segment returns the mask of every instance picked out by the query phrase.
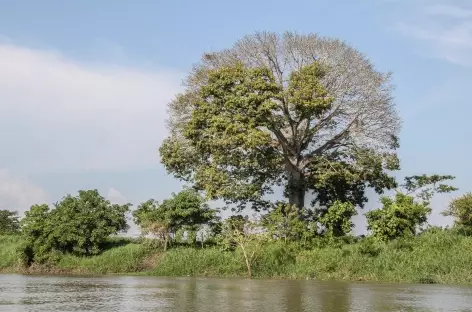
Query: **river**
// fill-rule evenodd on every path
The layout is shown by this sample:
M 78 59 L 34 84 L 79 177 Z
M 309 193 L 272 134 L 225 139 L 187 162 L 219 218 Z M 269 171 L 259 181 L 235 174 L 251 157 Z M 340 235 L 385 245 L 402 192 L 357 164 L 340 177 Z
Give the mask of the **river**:
M 206 278 L 169 278 L 147 277 L 83 277 L 0 275 L 0 311 L 68 311 L 112 311 L 207 312 L 216 311 L 220 312 L 241 311 L 275 312 L 322 311 L 329 312 L 362 311 L 472 311 L 472 287 L 432 285 L 415 285 L 377 284 L 283 280 L 210 279 Z

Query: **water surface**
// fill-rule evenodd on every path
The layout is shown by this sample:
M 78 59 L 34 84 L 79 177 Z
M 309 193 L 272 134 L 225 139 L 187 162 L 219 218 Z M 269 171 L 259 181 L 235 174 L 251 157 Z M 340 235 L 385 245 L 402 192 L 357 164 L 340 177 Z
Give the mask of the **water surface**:
M 0 311 L 116 311 L 209 312 L 214 311 L 223 312 L 238 311 L 281 312 L 316 311 L 337 312 L 360 311 L 472 311 L 472 287 L 429 285 L 401 285 L 367 284 L 307 281 L 268 280 L 184 278 L 130 277 L 76 277 L 0 275 Z

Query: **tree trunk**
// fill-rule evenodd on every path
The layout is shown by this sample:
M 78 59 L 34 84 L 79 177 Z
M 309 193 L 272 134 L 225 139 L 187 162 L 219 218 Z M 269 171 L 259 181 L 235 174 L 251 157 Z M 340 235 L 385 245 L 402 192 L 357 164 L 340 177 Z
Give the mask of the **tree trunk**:
M 306 194 L 303 175 L 299 172 L 293 169 L 287 170 L 288 180 L 288 184 L 287 188 L 289 204 L 297 207 L 299 214 L 304 207 L 305 203 L 305 192 Z
M 245 260 L 246 266 L 247 266 L 248 274 L 249 278 L 252 278 L 252 272 L 250 259 L 249 259 L 245 249 L 243 245 L 244 244 L 240 244 L 241 248 L 242 249 Z
M 167 251 L 168 239 L 169 234 L 167 233 L 166 233 L 164 241 L 164 252 L 165 252 Z

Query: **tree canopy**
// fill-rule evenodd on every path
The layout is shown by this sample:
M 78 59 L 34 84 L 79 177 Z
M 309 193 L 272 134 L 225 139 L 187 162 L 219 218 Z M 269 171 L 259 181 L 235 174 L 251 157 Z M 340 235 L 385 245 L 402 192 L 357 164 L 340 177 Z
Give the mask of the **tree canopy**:
M 392 99 L 389 73 L 378 73 L 363 54 L 341 41 L 317 36 L 286 33 L 281 36 L 273 33 L 264 32 L 244 37 L 228 50 L 206 54 L 190 73 L 186 82 L 186 89 L 169 104 L 170 112 L 169 126 L 171 134 L 160 147 L 161 160 L 169 172 L 181 179 L 192 183 L 195 188 L 204 191 L 209 199 L 223 199 L 242 208 L 250 203 L 255 210 L 270 207 L 266 195 L 272 193 L 275 187 L 283 187 L 290 205 L 295 205 L 300 209 L 305 206 L 305 196 L 310 191 L 314 196 L 313 206 L 328 207 L 337 200 L 361 206 L 367 201 L 364 192 L 367 187 L 373 187 L 378 193 L 397 185 L 387 171 L 400 169 L 395 151 L 398 146 L 397 136 L 400 128 L 400 121 Z

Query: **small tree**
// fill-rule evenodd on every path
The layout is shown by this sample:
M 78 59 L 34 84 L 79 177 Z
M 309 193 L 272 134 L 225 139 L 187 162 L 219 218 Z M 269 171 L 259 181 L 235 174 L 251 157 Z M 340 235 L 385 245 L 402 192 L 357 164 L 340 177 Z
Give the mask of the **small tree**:
M 186 189 L 177 194 L 172 194 L 172 198 L 164 200 L 161 204 L 154 200 L 150 200 L 138 206 L 138 209 L 133 212 L 135 223 L 139 225 L 144 233 L 150 233 L 155 235 L 164 241 L 164 250 L 166 250 L 172 238 L 176 235 L 177 231 L 184 229 L 195 232 L 199 230 L 203 225 L 208 224 L 215 220 L 217 211 L 211 208 L 199 194 L 191 189 Z
M 322 210 L 318 220 L 320 224 L 324 230 L 324 234 L 333 237 L 340 237 L 349 234 L 354 226 L 352 219 L 353 216 L 358 214 L 356 208 L 352 203 L 348 202 L 335 201 L 327 210 Z
M 158 239 L 162 243 L 164 247 L 164 252 L 167 248 L 170 234 L 170 230 L 171 222 L 159 207 L 159 203 L 153 199 L 148 200 L 148 201 L 141 203 L 138 207 L 133 213 L 134 221 L 140 228 L 143 235 L 150 234 Z
M 444 175 L 433 175 L 429 176 L 425 175 L 405 177 L 405 183 L 401 186 L 403 190 L 397 190 L 394 198 L 390 198 L 386 196 L 381 197 L 382 208 L 371 211 L 365 214 L 368 225 L 368 229 L 372 231 L 372 235 L 380 240 L 389 240 L 408 235 L 415 235 L 418 227 L 426 223 L 428 216 L 431 212 L 430 201 L 435 193 L 446 193 L 457 190 L 456 188 L 442 183 L 441 182 L 454 179 L 454 176 Z
M 472 193 L 469 192 L 453 200 L 449 205 L 448 209 L 442 213 L 445 216 L 453 216 L 455 225 L 460 226 L 469 227 L 467 228 L 472 228 Z
M 268 232 L 262 230 L 260 222 L 247 220 L 242 229 L 239 227 L 234 227 L 230 220 L 225 222 L 223 232 L 224 239 L 223 243 L 226 247 L 230 247 L 232 244 L 236 244 L 241 250 L 243 255 L 243 259 L 248 271 L 248 276 L 251 278 L 253 274 L 252 267 L 255 262 L 261 255 L 264 244 L 268 242 L 269 236 Z
M 19 232 L 20 226 L 17 212 L 6 210 L 0 210 L 0 235 L 9 234 L 13 234 Z

